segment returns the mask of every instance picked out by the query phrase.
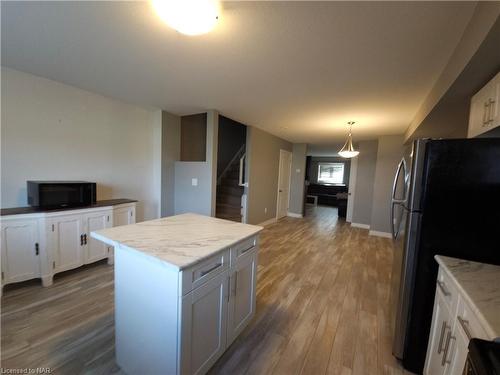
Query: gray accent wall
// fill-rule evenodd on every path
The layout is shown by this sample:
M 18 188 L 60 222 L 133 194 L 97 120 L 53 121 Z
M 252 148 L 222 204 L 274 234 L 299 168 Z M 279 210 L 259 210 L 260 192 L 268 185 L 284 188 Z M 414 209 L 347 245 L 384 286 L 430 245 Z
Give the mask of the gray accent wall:
M 165 111 L 162 111 L 161 162 L 161 217 L 175 215 L 175 162 L 180 160 L 180 117 L 169 113 Z
M 247 126 L 247 166 L 246 179 L 249 185 L 245 190 L 247 197 L 247 223 L 252 224 L 258 224 L 276 217 L 279 162 L 280 148 L 292 152 L 292 144 L 289 142 L 252 126 Z
M 355 190 L 355 194 L 353 206 L 353 210 L 352 223 L 370 225 L 372 214 L 372 208 L 374 184 L 378 146 L 378 140 L 373 141 L 363 141 L 358 143 L 358 148 L 360 153 L 358 157 L 357 176 Z
M 290 191 L 289 212 L 296 214 L 303 215 L 304 205 L 305 176 L 307 147 L 307 144 L 293 144 L 292 153 L 291 182 Z
M 371 217 L 370 230 L 379 232 L 390 233 L 391 231 L 390 223 L 391 195 L 394 176 L 398 165 L 403 155 L 405 147 L 403 143 L 404 141 L 404 136 L 383 136 L 378 139 L 378 144 L 373 193 L 373 201 Z

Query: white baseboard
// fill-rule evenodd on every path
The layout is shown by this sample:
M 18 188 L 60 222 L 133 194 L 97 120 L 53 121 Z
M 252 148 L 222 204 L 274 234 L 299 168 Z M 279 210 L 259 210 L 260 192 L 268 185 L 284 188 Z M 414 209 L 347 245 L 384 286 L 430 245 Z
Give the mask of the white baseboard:
M 277 222 L 277 219 L 276 218 L 272 218 L 270 219 L 265 221 L 258 224 L 256 225 L 261 226 L 263 226 L 264 227 Z
M 381 237 L 388 238 L 392 238 L 392 234 L 388 232 L 384 232 L 371 230 L 369 231 L 369 235 Z
M 291 212 L 287 212 L 287 216 L 297 218 L 303 218 L 303 215 L 301 214 L 299 214 Z
M 370 229 L 370 225 L 366 224 L 357 223 L 351 222 L 350 226 L 351 225 L 353 227 L 365 229 Z

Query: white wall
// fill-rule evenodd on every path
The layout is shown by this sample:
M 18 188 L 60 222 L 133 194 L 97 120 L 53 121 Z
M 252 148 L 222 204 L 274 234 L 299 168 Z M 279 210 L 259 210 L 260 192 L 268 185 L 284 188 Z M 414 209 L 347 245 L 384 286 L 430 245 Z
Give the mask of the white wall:
M 137 220 L 158 218 L 160 204 L 159 172 L 161 140 L 156 139 L 161 135 L 161 129 L 156 129 L 161 123 L 161 113 L 118 101 L 70 86 L 10 69 L 2 68 L 1 159 L 1 208 L 26 206 L 26 180 L 58 179 L 87 180 L 97 182 L 97 199 L 125 198 L 138 199 Z

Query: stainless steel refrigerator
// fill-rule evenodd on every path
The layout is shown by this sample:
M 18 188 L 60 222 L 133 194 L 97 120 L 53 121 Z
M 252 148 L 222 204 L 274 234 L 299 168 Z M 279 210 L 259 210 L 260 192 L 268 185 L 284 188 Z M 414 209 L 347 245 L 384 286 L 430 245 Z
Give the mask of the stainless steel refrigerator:
M 424 364 L 431 322 L 438 267 L 433 256 L 437 254 L 500 265 L 500 138 L 480 139 L 428 140 L 418 140 L 413 143 L 398 166 L 392 191 L 391 222 L 395 248 L 391 284 L 391 316 L 393 336 L 393 354 L 402 361 L 403 366 L 413 372 L 421 374 Z

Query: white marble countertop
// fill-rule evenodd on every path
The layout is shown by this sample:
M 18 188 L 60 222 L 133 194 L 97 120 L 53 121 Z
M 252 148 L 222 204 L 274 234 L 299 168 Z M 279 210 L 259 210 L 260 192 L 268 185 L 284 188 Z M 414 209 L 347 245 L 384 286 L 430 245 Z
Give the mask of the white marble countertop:
M 437 255 L 435 258 L 439 264 L 450 277 L 454 280 L 462 295 L 466 298 L 469 305 L 474 311 L 478 318 L 490 337 L 495 338 L 500 337 L 500 266 L 493 265 L 475 262 L 443 256 Z
M 259 226 L 244 224 L 191 213 L 179 215 L 128 225 L 109 228 L 91 232 L 91 236 L 108 244 L 116 247 L 122 245 L 133 249 L 166 262 L 180 269 L 190 266 L 244 239 L 260 232 L 263 228 Z

